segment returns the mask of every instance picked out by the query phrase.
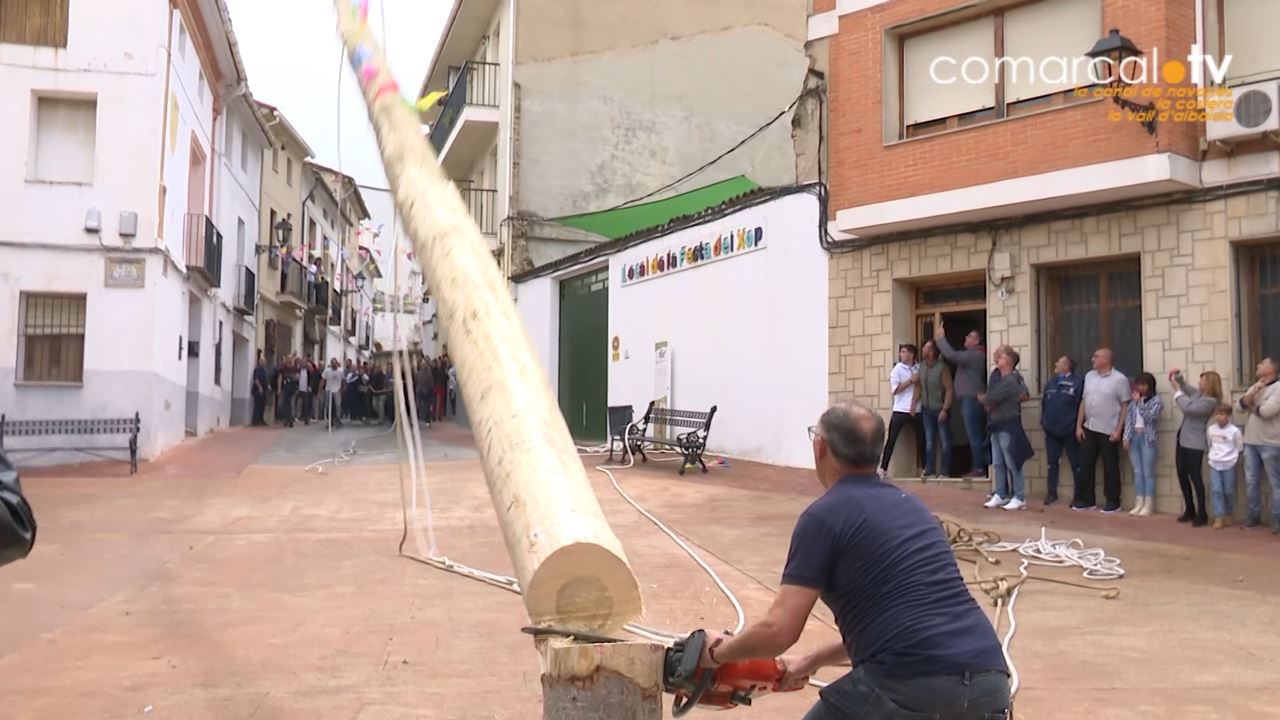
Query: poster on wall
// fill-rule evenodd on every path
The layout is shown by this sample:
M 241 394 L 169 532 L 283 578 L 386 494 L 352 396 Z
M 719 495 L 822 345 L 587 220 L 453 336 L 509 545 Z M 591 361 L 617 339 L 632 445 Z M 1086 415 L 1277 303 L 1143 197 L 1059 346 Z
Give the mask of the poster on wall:
M 655 408 L 670 408 L 672 403 L 672 382 L 671 349 L 667 341 L 655 342 L 655 376 L 654 399 Z M 667 439 L 669 430 L 664 426 L 659 429 L 655 436 Z

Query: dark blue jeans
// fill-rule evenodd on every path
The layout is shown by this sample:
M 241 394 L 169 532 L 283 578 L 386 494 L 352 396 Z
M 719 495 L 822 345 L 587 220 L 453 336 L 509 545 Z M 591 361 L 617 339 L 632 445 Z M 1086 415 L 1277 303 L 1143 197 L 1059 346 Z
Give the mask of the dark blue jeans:
M 803 720 L 1004 720 L 1009 717 L 1010 701 L 1010 678 L 1003 672 L 993 672 L 898 679 L 883 678 L 863 668 L 857 668 L 820 691 L 820 699 Z
M 982 404 L 975 398 L 961 398 L 960 405 L 964 424 L 972 455 L 972 470 L 979 471 L 985 473 L 988 466 L 988 459 L 986 445 L 986 431 L 985 424 L 986 414 Z
M 920 414 L 923 421 L 925 441 L 925 459 L 923 471 L 924 475 L 931 475 L 935 473 L 935 464 L 936 450 L 941 447 L 941 462 L 940 467 L 942 475 L 948 475 L 951 471 L 951 433 L 948 423 L 939 421 L 940 409 L 927 408 L 921 408 Z
M 1080 470 L 1079 457 L 1080 443 L 1072 432 L 1064 436 L 1054 435 L 1046 432 L 1045 436 L 1047 471 L 1047 493 L 1056 496 L 1059 485 L 1059 465 L 1061 456 L 1064 449 L 1067 455 L 1072 475 L 1073 485 L 1078 484 Z

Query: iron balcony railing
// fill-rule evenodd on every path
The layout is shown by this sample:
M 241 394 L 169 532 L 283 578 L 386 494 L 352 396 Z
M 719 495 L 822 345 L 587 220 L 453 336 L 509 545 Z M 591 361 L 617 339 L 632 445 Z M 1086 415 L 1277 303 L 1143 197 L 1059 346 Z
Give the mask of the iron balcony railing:
M 341 326 L 341 320 L 342 298 L 341 294 L 336 289 L 330 291 L 330 308 L 329 312 L 328 325 L 332 327 Z
M 329 283 L 322 281 L 308 283 L 308 301 L 309 309 L 315 313 L 322 313 L 326 311 L 326 306 L 329 296 Z
M 468 208 L 472 217 L 483 234 L 488 235 L 497 235 L 497 228 L 496 210 L 497 202 L 497 190 L 479 189 L 464 185 L 460 189 L 461 196 Z
M 293 257 L 289 257 L 287 261 L 281 269 L 279 293 L 287 299 L 293 300 L 300 304 L 306 305 L 306 277 L 307 271 L 300 261 Z
M 472 106 L 497 107 L 499 100 L 498 83 L 499 65 L 495 63 L 468 61 L 459 68 L 449 68 L 452 74 L 456 69 L 456 78 L 450 88 L 445 104 L 430 133 L 430 141 L 437 154 L 444 147 L 465 107 Z
M 185 216 L 184 237 L 184 261 L 189 271 L 202 278 L 213 287 L 221 287 L 222 253 L 222 235 L 208 216 L 197 213 L 190 213 Z
M 256 273 L 247 266 L 241 266 L 241 270 L 237 277 L 237 289 L 235 299 L 235 309 L 245 315 L 254 315 L 256 308 L 256 297 L 257 293 L 256 280 Z

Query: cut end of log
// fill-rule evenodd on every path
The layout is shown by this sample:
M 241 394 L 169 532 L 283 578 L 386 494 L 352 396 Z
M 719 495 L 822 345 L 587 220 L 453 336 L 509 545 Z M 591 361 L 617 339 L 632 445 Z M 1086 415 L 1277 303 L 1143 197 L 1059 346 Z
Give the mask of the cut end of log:
M 642 604 L 638 583 L 625 559 L 599 545 L 588 543 L 574 543 L 558 549 L 541 563 L 524 589 L 528 611 L 533 624 L 599 632 L 615 630 L 641 616 Z
M 600 644 L 578 644 L 562 638 L 547 638 L 535 641 L 541 657 L 544 700 L 543 720 L 660 720 L 662 716 L 662 675 L 666 647 L 655 643 L 627 642 Z

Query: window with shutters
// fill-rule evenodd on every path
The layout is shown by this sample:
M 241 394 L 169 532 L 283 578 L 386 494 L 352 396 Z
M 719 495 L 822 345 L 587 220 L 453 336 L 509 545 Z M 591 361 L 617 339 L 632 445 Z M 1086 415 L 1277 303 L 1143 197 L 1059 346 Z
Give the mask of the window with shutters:
M 70 0 L 0 0 L 0 43 L 9 43 L 22 45 L 66 48 L 68 40 L 69 14 Z
M 1041 0 L 939 26 L 933 25 L 922 29 L 904 28 L 897 36 L 897 72 L 899 123 L 899 139 L 916 137 L 1088 100 L 1090 95 L 1074 92 L 1090 83 L 1085 54 L 1102 34 L 1101 0 Z
M 1280 358 L 1280 241 L 1243 247 L 1237 252 L 1240 274 L 1241 337 L 1243 348 L 1241 363 L 1241 377 L 1247 383 L 1253 381 L 1255 364 L 1263 357 Z
M 1276 39 L 1276 29 L 1280 27 L 1280 3 L 1275 0 L 1210 0 L 1206 4 L 1206 41 L 1210 44 L 1206 51 L 1222 60 L 1230 56 L 1226 77 L 1228 85 L 1246 84 L 1280 77 L 1280 43 Z
M 92 184 L 94 177 L 96 134 L 96 98 L 35 96 L 35 121 L 32 127 L 28 163 L 29 180 L 41 182 Z
M 17 378 L 20 382 L 39 383 L 81 383 L 83 379 L 86 295 L 24 293 L 19 296 L 19 323 L 17 343 Z
M 1047 269 L 1044 274 L 1044 336 L 1047 340 L 1047 357 L 1055 359 L 1065 355 L 1075 360 L 1078 366 L 1087 369 L 1094 351 L 1104 346 L 1114 352 L 1114 365 L 1130 378 L 1143 370 L 1142 347 L 1143 325 L 1140 259 L 1132 257 L 1085 265 L 1074 265 Z

